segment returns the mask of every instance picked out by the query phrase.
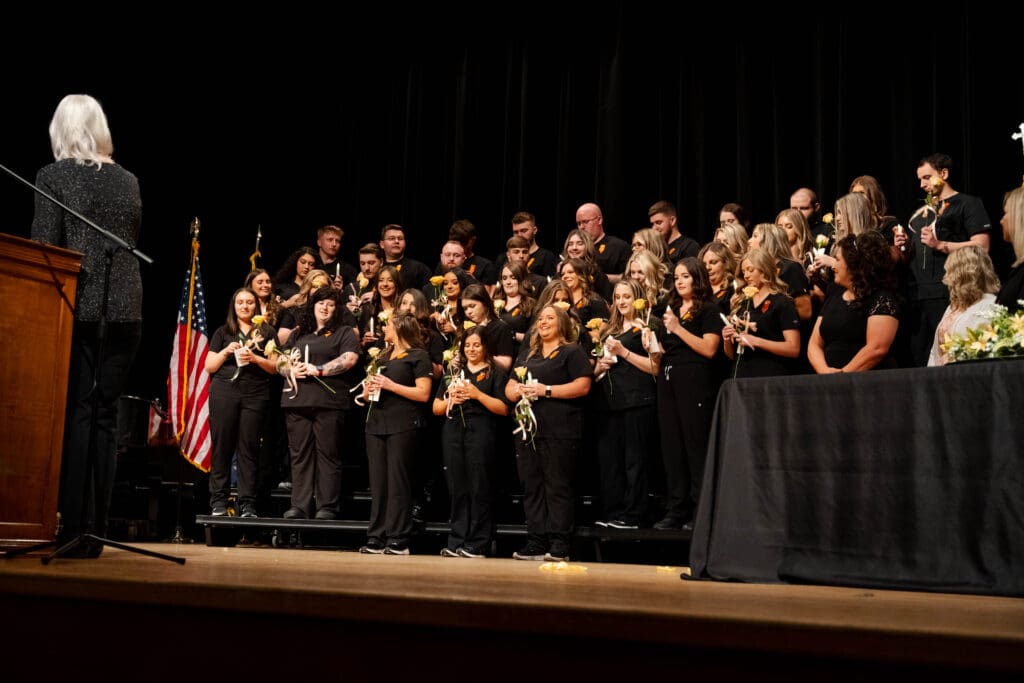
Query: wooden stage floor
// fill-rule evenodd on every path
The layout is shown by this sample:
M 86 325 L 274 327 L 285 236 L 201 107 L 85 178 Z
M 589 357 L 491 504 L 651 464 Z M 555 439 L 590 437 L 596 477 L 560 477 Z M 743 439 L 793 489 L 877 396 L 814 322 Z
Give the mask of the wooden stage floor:
M 1024 671 L 1024 599 L 804 586 L 681 581 L 680 568 L 594 563 L 569 564 L 570 571 L 549 571 L 553 566 L 507 559 L 475 560 L 426 556 L 377 556 L 335 551 L 138 543 L 143 548 L 187 558 L 184 566 L 108 547 L 97 560 L 56 560 L 44 567 L 36 556 L 0 560 L 0 617 L 5 627 L 0 647 L 5 662 L 31 662 L 30 668 L 75 671 L 83 656 L 100 655 L 104 672 L 180 680 L 183 671 L 223 672 L 293 679 L 297 671 L 437 676 L 463 669 L 473 677 L 502 680 L 569 675 L 606 676 L 612 672 L 673 676 L 755 674 L 760 680 L 818 678 L 853 680 L 869 675 L 943 674 L 1014 678 Z

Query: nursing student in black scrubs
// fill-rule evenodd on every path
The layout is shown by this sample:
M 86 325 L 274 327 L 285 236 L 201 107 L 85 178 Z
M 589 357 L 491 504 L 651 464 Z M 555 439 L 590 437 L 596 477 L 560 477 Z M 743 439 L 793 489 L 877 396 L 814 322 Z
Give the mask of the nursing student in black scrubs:
M 723 320 L 705 268 L 696 258 L 686 256 L 674 266 L 674 287 L 662 318 L 664 330 L 660 337 L 663 350 L 661 365 L 664 371 L 658 374 L 658 418 L 666 480 L 667 499 L 664 517 L 653 526 L 660 530 L 675 530 L 690 524 L 698 502 L 714 408 L 721 376 L 715 361 L 721 342 Z
M 337 520 L 341 487 L 342 460 L 339 448 L 339 436 L 343 431 L 345 415 L 351 408 L 350 389 L 353 381 L 349 371 L 358 362 L 361 349 L 353 328 L 344 321 L 352 315 L 343 305 L 340 292 L 330 287 L 323 287 L 314 291 L 298 314 L 296 327 L 289 338 L 288 349 L 299 349 L 299 360 L 293 364 L 291 374 L 297 382 L 298 390 L 282 392 L 281 404 L 284 410 L 289 442 L 292 480 L 291 506 L 283 516 L 289 519 L 304 519 L 310 516 L 315 506 L 315 519 Z
M 478 326 L 465 332 L 461 341 L 462 364 L 458 374 L 439 385 L 433 404 L 433 415 L 446 416 L 442 428 L 442 440 L 451 505 L 450 532 L 446 546 L 440 553 L 445 557 L 483 558 L 487 556 L 494 540 L 495 524 L 492 512 L 498 453 L 498 434 L 506 423 L 502 418 L 508 414 L 508 406 L 505 400 L 505 386 L 509 375 L 494 362 L 487 334 Z
M 378 372 L 366 377 L 361 396 L 368 407 L 365 438 L 372 500 L 367 542 L 359 552 L 378 554 L 409 555 L 409 539 L 413 530 L 412 505 L 412 468 L 417 448 L 417 436 L 426 419 L 425 404 L 430 400 L 433 369 L 428 353 L 422 347 L 420 324 L 413 314 L 396 312 L 389 317 L 384 328 L 385 349 L 380 355 Z M 379 400 L 371 401 L 371 395 L 379 390 Z
M 646 464 L 648 454 L 657 447 L 656 379 L 661 353 L 650 354 L 648 350 L 653 333 L 636 318 L 635 300 L 646 298 L 645 289 L 637 280 L 622 279 L 613 287 L 613 306 L 610 319 L 601 329 L 598 340 L 604 354 L 598 358 L 594 371 L 597 391 L 592 395 L 598 416 L 596 447 L 598 459 L 603 517 L 597 525 L 619 529 L 637 529 L 646 514 L 648 490 Z
M 522 560 L 568 561 L 574 522 L 574 481 L 576 461 L 583 442 L 583 399 L 591 388 L 592 370 L 587 353 L 572 341 L 579 333 L 567 312 L 550 304 L 539 311 L 533 331 L 513 368 L 524 367 L 534 381 L 520 381 L 514 371 L 506 386 L 506 398 L 514 404 L 525 396 L 530 398 L 537 423 L 536 435 L 525 440 L 516 434 L 517 465 L 524 494 L 524 504 L 527 528 L 527 543 L 512 557 Z
M 857 235 L 850 235 L 840 240 L 835 251 L 835 283 L 829 286 L 821 312 L 814 327 L 808 348 L 808 360 L 818 374 L 861 371 L 897 367 L 892 347 L 899 327 L 895 279 L 889 245 L 882 233 L 871 231 Z
M 254 320 L 258 306 L 256 293 L 244 286 L 233 294 L 225 324 L 214 332 L 209 345 L 204 368 L 211 375 L 209 408 L 212 445 L 209 485 L 211 510 L 214 516 L 226 516 L 231 477 L 232 458 L 237 448 L 238 456 L 238 497 L 241 517 L 258 517 L 255 502 L 257 491 L 258 454 L 270 397 L 270 376 L 276 373 L 275 363 L 264 356 L 265 344 L 276 337 L 276 331 L 268 324 L 257 325 Z
M 734 376 L 739 378 L 787 375 L 791 372 L 792 359 L 797 358 L 800 352 L 800 323 L 793 300 L 786 293 L 786 285 L 778 278 L 775 258 L 763 250 L 755 248 L 748 252 L 742 263 L 743 276 L 748 288 L 752 288 L 752 296 L 740 295 L 733 309 L 733 315 L 740 320 L 749 320 L 750 326 L 745 331 L 742 325 L 736 323 L 724 326 L 722 331 L 725 353 L 734 363 Z M 741 344 L 744 350 L 741 355 L 738 350 Z

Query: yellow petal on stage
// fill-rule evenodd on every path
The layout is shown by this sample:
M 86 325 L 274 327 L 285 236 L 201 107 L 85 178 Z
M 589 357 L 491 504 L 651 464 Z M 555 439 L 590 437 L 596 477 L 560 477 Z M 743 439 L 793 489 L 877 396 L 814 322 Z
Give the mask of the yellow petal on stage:
M 539 570 L 545 572 L 559 573 L 578 574 L 587 572 L 588 568 L 584 565 L 576 564 L 561 561 L 559 562 L 545 562 L 540 565 Z

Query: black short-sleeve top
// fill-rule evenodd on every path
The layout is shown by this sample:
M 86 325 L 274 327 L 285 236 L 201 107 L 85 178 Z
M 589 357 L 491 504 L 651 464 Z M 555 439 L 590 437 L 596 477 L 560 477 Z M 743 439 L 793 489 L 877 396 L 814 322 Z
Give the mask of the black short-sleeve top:
M 473 372 L 464 367 L 461 376 L 467 381 L 472 383 L 484 394 L 507 402 L 504 392 L 509 375 L 499 367 L 491 365 Z M 477 400 L 470 400 L 461 404 L 461 414 L 467 419 L 477 416 L 499 417 L 490 411 Z M 438 385 L 435 395 L 437 399 L 445 400 L 445 395 L 450 379 L 446 376 Z M 460 417 L 458 406 L 453 406 L 449 419 L 456 419 Z
M 824 344 L 825 360 L 829 367 L 842 368 L 866 345 L 866 332 L 869 318 L 876 315 L 898 317 L 897 295 L 887 290 L 879 290 L 869 294 L 861 301 L 847 301 L 843 298 L 844 288 L 838 285 L 831 285 L 821 310 L 819 332 Z M 890 353 L 874 369 L 880 369 L 897 367 L 891 348 Z
M 350 409 L 352 400 L 350 390 L 357 381 L 358 370 L 354 368 L 345 373 L 314 378 L 309 377 L 298 380 L 298 391 L 282 391 L 281 406 L 286 409 L 299 408 L 316 408 L 340 410 Z M 293 332 L 286 347 L 287 351 L 298 348 L 300 361 L 306 362 L 308 348 L 308 362 L 320 366 L 338 358 L 345 353 L 361 354 L 361 347 L 353 329 L 342 323 L 337 329 L 308 333 L 299 328 Z
M 251 363 L 239 369 L 234 354 L 229 354 L 221 366 L 210 378 L 221 390 L 229 387 L 250 395 L 261 395 L 265 393 L 269 398 L 270 375 L 255 364 Z M 250 345 L 250 349 L 254 354 L 266 357 L 263 351 L 267 340 L 275 339 L 276 332 L 272 326 L 265 323 L 257 327 L 251 328 L 249 334 L 231 334 L 225 326 L 218 328 L 211 339 L 208 348 L 208 353 L 219 353 L 234 341 L 242 343 L 251 342 L 255 331 L 259 329 L 260 342 Z M 235 374 L 238 370 L 238 376 L 233 380 L 231 379 Z
M 718 304 L 713 301 L 706 301 L 695 315 L 691 310 L 679 318 L 681 326 L 689 332 L 701 338 L 706 334 L 715 334 L 721 337 L 724 324 Z M 659 340 L 663 348 L 662 366 L 677 365 L 686 363 L 707 364 L 712 363 L 712 359 L 703 356 L 695 351 L 677 335 L 661 329 L 659 335 Z
M 578 344 L 570 343 L 559 347 L 546 356 L 537 355 L 529 358 L 530 348 L 525 344 L 514 367 L 525 367 L 541 385 L 559 385 L 569 383 L 580 377 L 592 377 L 592 369 L 587 354 Z M 583 435 L 584 399 L 563 399 L 542 397 L 533 402 L 533 410 L 537 419 L 538 427 L 535 439 L 580 439 Z
M 619 411 L 654 404 L 656 396 L 656 384 L 654 375 L 639 369 L 623 357 L 618 357 L 618 361 L 610 367 L 605 377 L 595 383 L 595 388 L 601 395 L 597 405 L 602 408 L 613 411 Z M 631 326 L 627 331 L 615 336 L 632 354 L 649 360 L 647 352 L 643 347 L 641 330 Z
M 419 402 L 408 399 L 393 392 L 384 390 L 377 402 L 367 401 L 368 411 L 366 426 L 366 434 L 386 435 L 399 433 L 418 428 L 425 424 L 425 402 Z M 421 348 L 411 348 L 404 352 L 380 362 L 380 371 L 394 382 L 407 386 L 415 386 L 418 378 L 432 378 L 433 370 L 428 353 Z

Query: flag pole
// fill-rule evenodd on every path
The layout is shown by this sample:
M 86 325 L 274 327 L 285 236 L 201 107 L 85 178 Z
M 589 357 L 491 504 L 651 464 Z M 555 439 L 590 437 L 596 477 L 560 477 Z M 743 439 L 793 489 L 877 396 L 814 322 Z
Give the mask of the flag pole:
M 200 225 L 199 217 L 194 217 L 190 225 L 190 232 L 192 236 L 191 245 L 191 260 L 186 332 L 186 341 L 184 349 L 184 359 L 183 364 L 186 371 L 182 381 L 180 407 L 177 435 L 180 450 L 180 441 L 186 426 L 184 417 L 188 383 L 189 353 L 191 346 L 192 324 L 193 307 L 195 288 L 196 268 L 199 246 L 198 240 Z M 182 450 L 182 456 L 186 455 Z

